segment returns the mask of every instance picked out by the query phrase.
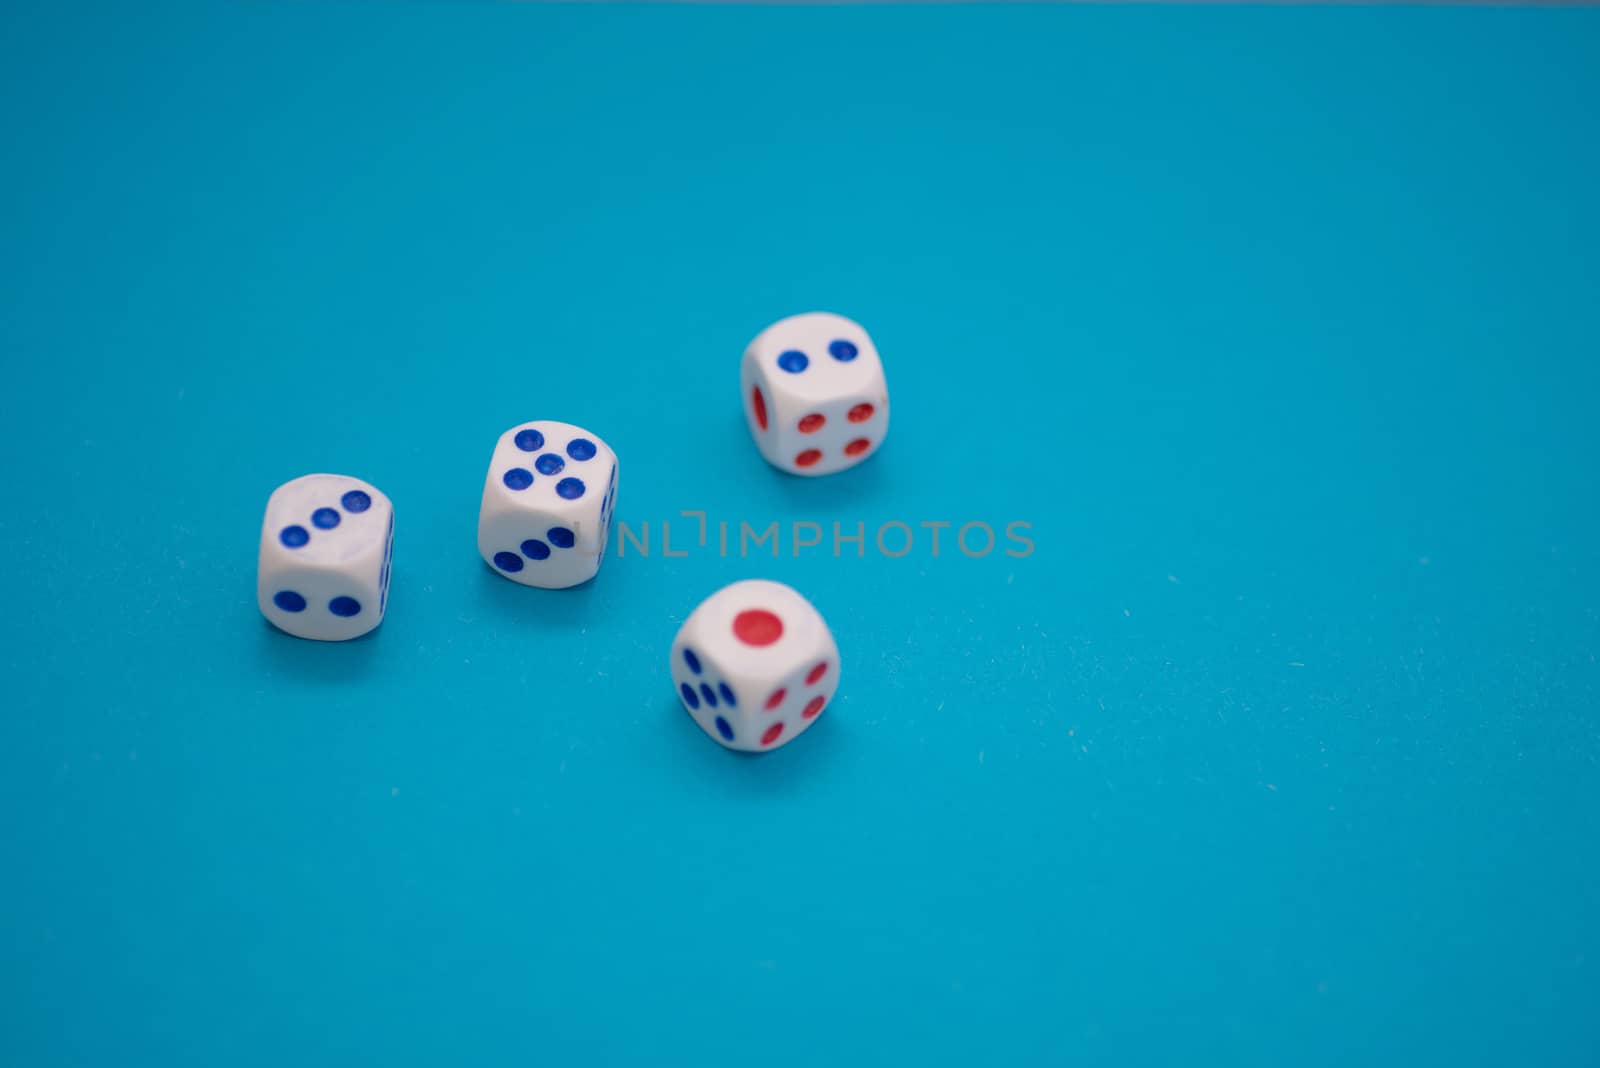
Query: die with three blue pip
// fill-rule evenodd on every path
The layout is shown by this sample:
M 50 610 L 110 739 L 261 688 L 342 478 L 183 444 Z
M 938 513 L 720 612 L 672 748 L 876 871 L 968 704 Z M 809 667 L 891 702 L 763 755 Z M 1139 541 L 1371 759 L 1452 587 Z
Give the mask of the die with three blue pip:
M 394 511 L 390 500 L 374 486 L 354 477 L 330 474 L 311 474 L 293 480 L 277 488 L 269 499 L 261 532 L 258 562 L 258 604 L 263 615 L 278 628 L 298 637 L 324 641 L 343 641 L 358 637 L 377 627 L 384 617 L 392 568 Z

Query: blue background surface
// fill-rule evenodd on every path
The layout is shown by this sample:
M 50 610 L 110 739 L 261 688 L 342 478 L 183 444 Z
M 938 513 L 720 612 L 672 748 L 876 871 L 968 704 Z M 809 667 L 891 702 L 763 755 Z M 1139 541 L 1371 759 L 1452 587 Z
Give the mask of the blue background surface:
M 1594 1064 L 1600 1042 L 1597 921 L 1600 369 L 1600 12 L 1102 8 L 734 9 L 260 4 L 183 7 L 7 4 L 0 14 L 1 391 L 0 1060 L 17 1065 L 816 1063 Z M 814 731 L 774 755 L 741 759 L 710 744 L 675 704 L 664 662 L 676 624 L 717 585 L 755 575 L 794 583 L 828 615 L 846 659 L 841 698 Z M 603 434 L 623 460 L 618 519 L 655 530 L 652 556 L 612 559 L 591 587 L 548 594 L 497 580 L 474 554 L 475 509 L 494 436 L 525 418 L 569 419 Z M 778 475 L 756 457 L 736 407 L 738 353 L 767 321 L 819 307 L 865 322 L 884 353 L 896 410 L 886 449 L 851 474 L 808 482 Z M 253 607 L 257 524 L 273 486 L 316 469 L 370 478 L 397 502 L 396 568 L 389 619 L 371 640 L 327 647 L 274 633 Z M 1033 555 L 879 557 L 662 558 L 658 528 L 686 508 L 736 522 L 1031 522 Z

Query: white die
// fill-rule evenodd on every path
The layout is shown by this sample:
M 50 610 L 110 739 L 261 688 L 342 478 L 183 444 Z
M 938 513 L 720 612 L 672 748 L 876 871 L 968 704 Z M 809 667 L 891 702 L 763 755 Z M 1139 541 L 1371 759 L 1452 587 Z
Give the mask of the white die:
M 291 481 L 274 490 L 267 503 L 258 556 L 258 604 L 266 619 L 294 636 L 324 641 L 353 639 L 374 629 L 384 618 L 392 566 L 394 515 L 391 500 L 369 483 L 347 476 L 314 473 Z
M 716 742 L 735 750 L 766 751 L 788 743 L 811 726 L 832 699 L 839 682 L 841 664 L 835 641 L 819 612 L 794 589 L 773 581 L 747 580 L 724 587 L 702 602 L 679 629 L 671 649 L 671 675 L 680 700 L 696 723 Z
M 579 427 L 555 421 L 537 421 L 516 426 L 500 436 L 491 459 L 480 508 L 477 546 L 485 561 L 501 575 L 521 584 L 552 589 L 574 586 L 595 577 L 603 561 L 610 519 L 616 502 L 618 466 L 615 454 L 599 437 Z
M 749 429 L 762 456 L 772 465 L 796 475 L 827 475 L 856 465 L 877 452 L 888 431 L 888 394 L 883 368 L 873 341 L 859 324 L 832 313 L 814 312 L 785 318 L 767 327 L 748 345 L 741 364 L 741 395 Z

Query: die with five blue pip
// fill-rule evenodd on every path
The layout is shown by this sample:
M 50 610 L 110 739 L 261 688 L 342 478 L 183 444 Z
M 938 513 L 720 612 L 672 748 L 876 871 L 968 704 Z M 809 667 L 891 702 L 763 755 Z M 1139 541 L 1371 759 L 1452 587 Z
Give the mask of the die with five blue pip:
M 618 481 L 617 455 L 597 435 L 571 424 L 538 420 L 509 429 L 498 440 L 488 470 L 479 513 L 478 548 L 484 560 L 502 576 L 525 585 L 557 590 L 592 580 L 602 564 Z
M 833 698 L 842 671 L 838 650 L 820 612 L 795 590 L 778 582 L 745 579 L 712 593 L 687 618 L 672 642 L 669 669 L 679 699 L 691 718 L 712 740 L 730 749 L 760 752 L 783 746 L 809 728 Z M 883 368 L 872 339 L 860 325 L 842 316 L 817 311 L 775 321 L 746 346 L 740 366 L 740 400 L 754 444 L 769 464 L 794 475 L 821 476 L 852 468 L 877 452 L 888 430 L 888 393 Z M 345 641 L 370 632 L 384 619 L 392 570 L 395 509 L 382 492 L 357 477 L 315 473 L 285 483 L 269 496 L 261 533 L 257 572 L 258 604 L 267 621 L 293 636 L 323 641 Z M 603 563 L 618 490 L 618 457 L 599 435 L 567 423 L 546 420 L 522 423 L 502 433 L 491 455 L 479 512 L 478 551 L 489 567 L 507 580 L 552 591 L 592 581 Z

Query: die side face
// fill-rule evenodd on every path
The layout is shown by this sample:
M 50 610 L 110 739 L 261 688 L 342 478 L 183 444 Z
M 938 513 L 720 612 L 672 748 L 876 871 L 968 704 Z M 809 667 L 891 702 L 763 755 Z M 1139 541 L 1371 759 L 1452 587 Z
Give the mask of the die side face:
M 748 426 L 762 456 L 775 466 L 795 474 L 815 476 L 832 473 L 857 465 L 878 450 L 888 431 L 888 393 L 881 361 L 869 334 L 854 321 L 829 313 L 809 313 L 781 320 L 765 329 L 747 348 L 741 366 L 741 394 Z
M 488 469 L 480 511 L 478 541 L 480 554 L 497 573 L 520 584 L 545 588 L 566 588 L 594 578 L 602 564 L 617 493 L 618 466 L 615 454 L 599 437 L 582 428 L 554 421 L 533 421 L 510 429 L 498 440 Z
M 386 611 L 392 571 L 394 525 L 393 511 L 391 507 L 389 514 L 383 559 L 380 571 L 379 586 L 379 614 L 380 620 Z
M 806 731 L 830 703 L 838 685 L 840 664 L 837 648 L 819 613 L 793 589 L 777 583 L 751 579 L 725 588 L 704 601 L 681 627 L 671 650 L 671 676 L 680 701 L 705 734 L 729 749 L 765 751 L 780 747 Z
M 385 614 L 392 569 L 394 514 L 390 500 L 369 483 L 348 476 L 317 474 L 296 479 L 279 487 L 269 498 L 262 530 L 258 560 L 258 606 L 271 623 L 294 636 L 326 641 L 349 640 L 377 627 Z

